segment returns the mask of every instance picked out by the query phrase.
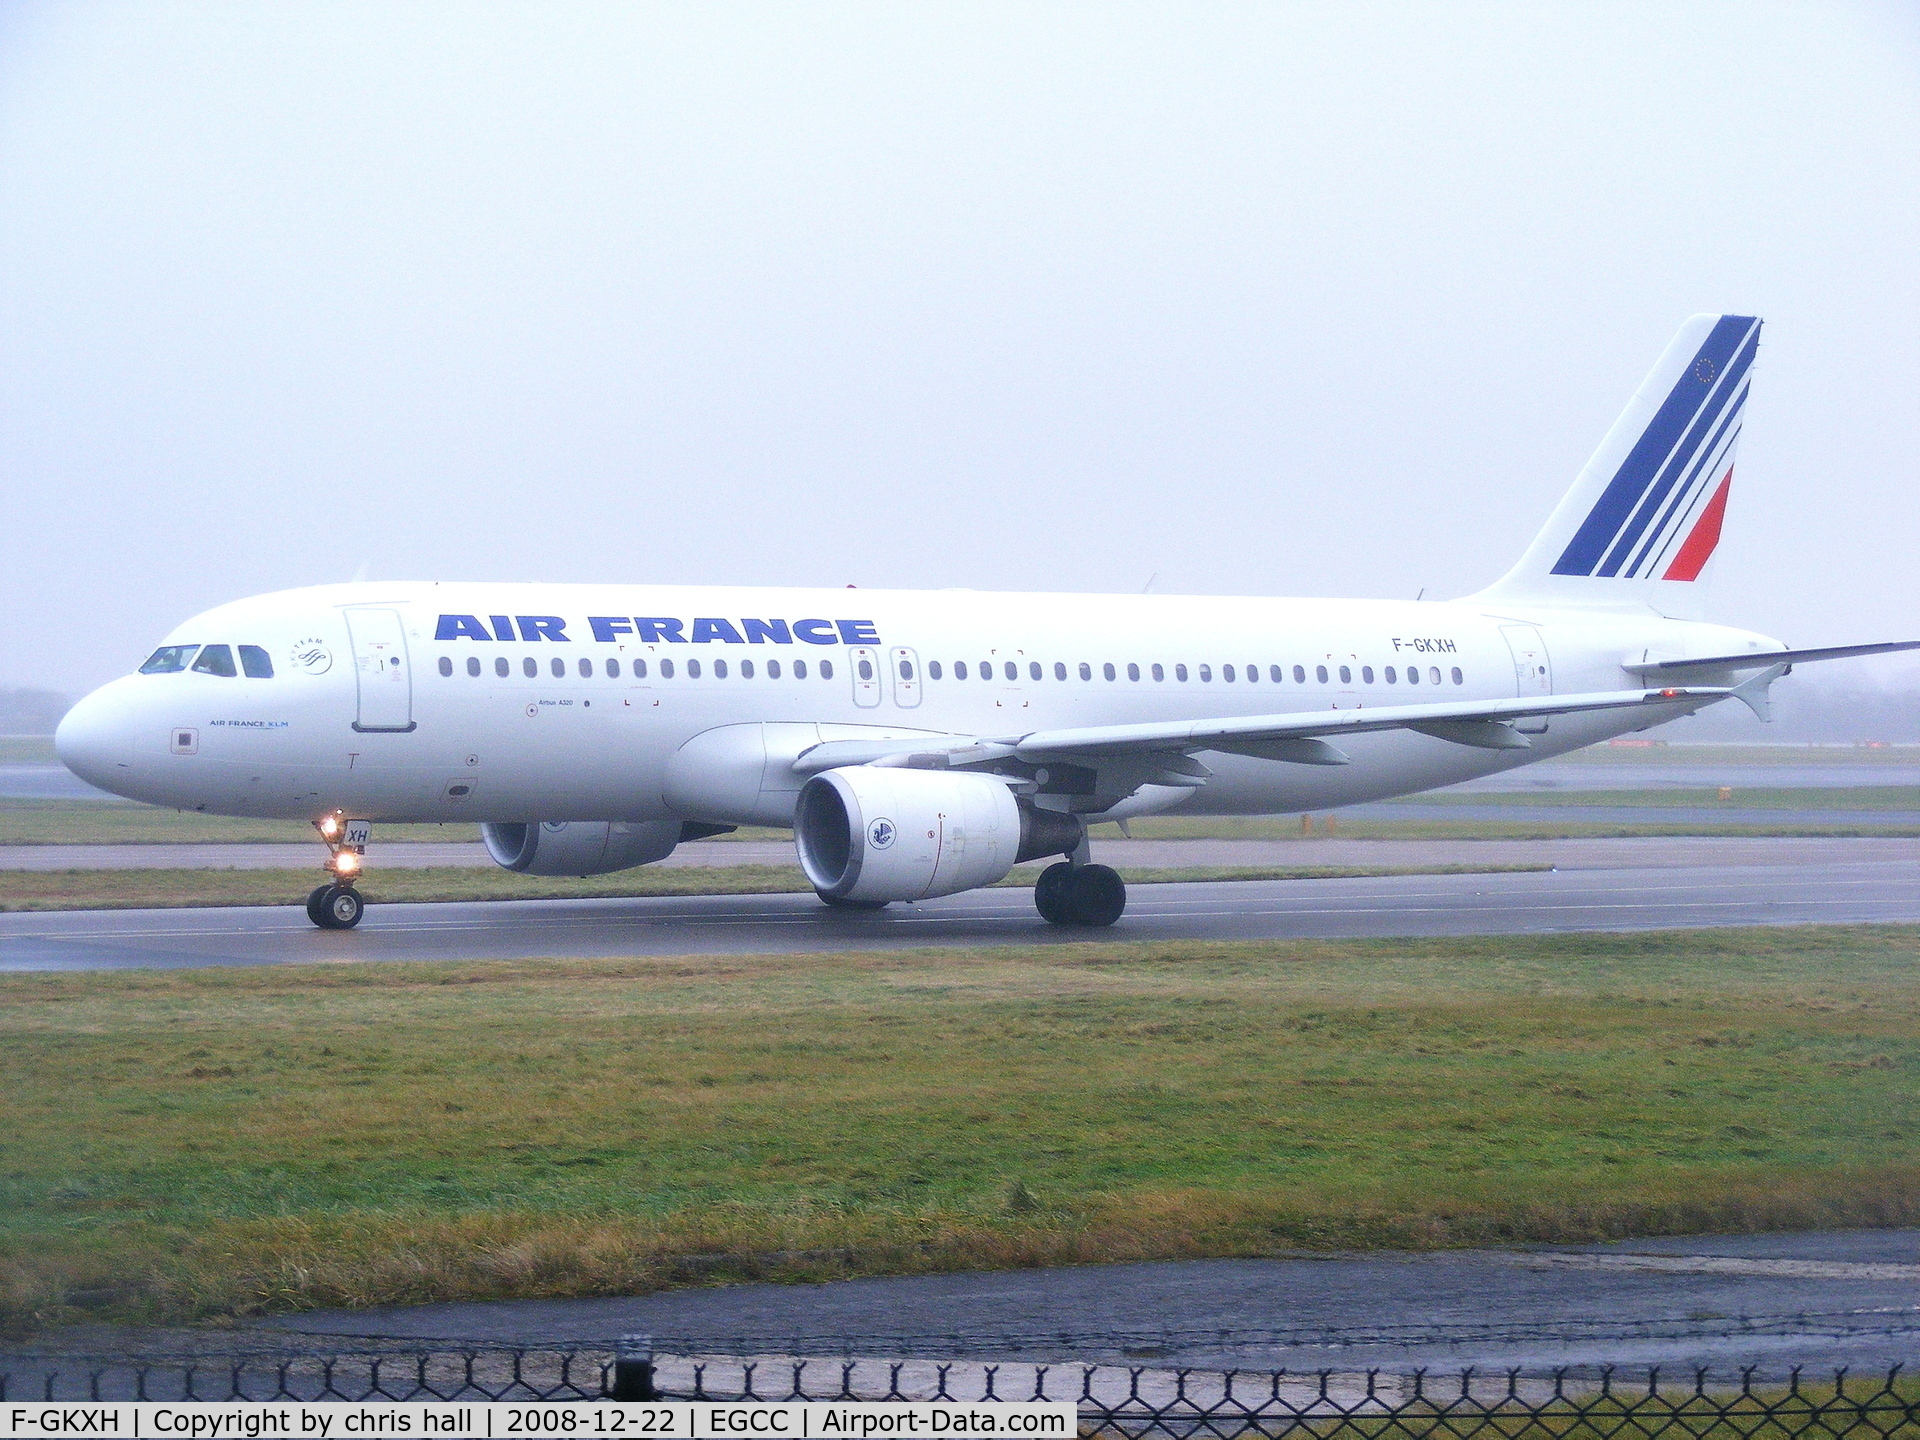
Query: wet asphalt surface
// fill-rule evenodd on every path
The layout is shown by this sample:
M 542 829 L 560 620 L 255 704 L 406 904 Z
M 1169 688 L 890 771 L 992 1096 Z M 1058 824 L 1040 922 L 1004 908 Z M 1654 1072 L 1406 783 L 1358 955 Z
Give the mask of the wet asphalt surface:
M 847 1280 L 827 1283 L 706 1285 L 635 1297 L 462 1303 L 310 1312 L 219 1330 L 69 1329 L 0 1348 L 0 1355 L 323 1353 L 474 1347 L 613 1349 L 624 1336 L 647 1335 L 662 1353 L 969 1358 L 1221 1369 L 1414 1372 L 1600 1370 L 1734 1373 L 1747 1366 L 1770 1378 L 1800 1367 L 1817 1376 L 1844 1366 L 1862 1374 L 1920 1361 L 1920 1229 L 1641 1239 L 1604 1245 L 1416 1253 L 1326 1254 Z
M 741 1343 L 780 1353 L 938 1353 L 1297 1369 L 1526 1368 L 1599 1365 L 1880 1367 L 1920 1359 L 1920 1230 L 1635 1240 L 1603 1246 L 1158 1263 L 846 1281 L 820 1285 L 751 1284 L 614 1299 L 515 1302 L 309 1313 L 256 1328 L 319 1337 L 446 1337 L 494 1343 L 548 1344 L 561 1339 L 606 1344 L 638 1331 L 690 1346 Z
M 1771 866 L 1739 865 L 1484 874 L 1134 885 L 1120 924 L 1098 931 L 1050 926 L 1038 918 L 1027 889 L 986 889 L 871 913 L 830 910 L 809 894 L 370 905 L 360 928 L 346 932 L 318 930 L 294 907 L 0 913 L 0 972 L 317 963 L 774 953 L 1075 942 L 1500 935 L 1753 925 L 1920 922 L 1920 867 L 1901 859 Z

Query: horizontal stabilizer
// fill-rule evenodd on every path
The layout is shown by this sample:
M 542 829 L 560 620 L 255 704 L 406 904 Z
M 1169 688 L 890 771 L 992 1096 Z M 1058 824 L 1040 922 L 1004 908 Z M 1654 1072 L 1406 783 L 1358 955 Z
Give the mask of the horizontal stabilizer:
M 1621 668 L 1629 673 L 1645 676 L 1680 675 L 1690 672 L 1721 670 L 1762 669 L 1778 664 L 1790 665 L 1825 660 L 1856 657 L 1920 649 L 1920 640 L 1833 647 L 1814 648 L 1625 664 Z

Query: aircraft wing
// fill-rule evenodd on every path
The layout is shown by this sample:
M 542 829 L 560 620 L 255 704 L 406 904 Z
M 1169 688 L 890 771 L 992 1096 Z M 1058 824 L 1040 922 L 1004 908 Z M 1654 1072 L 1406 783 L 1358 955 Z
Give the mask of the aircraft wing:
M 1513 722 L 1568 714 L 1636 708 L 1697 708 L 1727 698 L 1747 698 L 1738 692 L 1775 678 L 1769 674 L 1736 688 L 1684 687 L 1491 700 L 1430 703 L 1060 729 L 997 737 L 931 735 L 913 740 L 891 739 L 824 742 L 801 753 L 791 768 L 802 774 L 859 764 L 934 765 L 943 768 L 990 766 L 1007 761 L 1034 762 L 1185 756 L 1205 749 L 1296 763 L 1345 765 L 1347 757 L 1327 741 L 1329 737 L 1404 728 L 1475 748 L 1524 749 L 1531 743 Z
M 1777 664 L 1789 665 L 1824 660 L 1855 657 L 1920 649 L 1920 640 L 1846 646 L 1760 652 L 1736 655 L 1623 664 L 1622 670 L 1649 678 L 1682 677 L 1691 672 L 1731 669 L 1762 669 Z
M 1300 759 L 1308 763 L 1345 763 L 1326 754 L 1328 737 L 1405 728 L 1478 748 L 1525 749 L 1529 743 L 1512 722 L 1567 714 L 1646 707 L 1700 706 L 1731 696 L 1730 689 L 1697 687 L 1589 693 L 1539 697 L 1324 710 L 1257 716 L 1064 729 L 1031 733 L 1012 742 L 1013 754 L 1021 760 L 1116 755 L 1140 752 L 1218 750 L 1253 753 L 1272 748 L 1271 759 Z M 1295 755 L 1286 754 L 1293 742 L 1319 741 L 1319 746 L 1299 745 Z

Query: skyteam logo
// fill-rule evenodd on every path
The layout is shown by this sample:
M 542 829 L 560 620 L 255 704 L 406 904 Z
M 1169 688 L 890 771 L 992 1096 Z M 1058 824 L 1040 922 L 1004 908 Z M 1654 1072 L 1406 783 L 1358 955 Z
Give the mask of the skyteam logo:
M 322 639 L 311 637 L 296 642 L 289 652 L 289 660 L 293 667 L 303 673 L 320 676 L 330 670 L 333 658 L 330 650 Z
M 873 821 L 868 828 L 868 840 L 872 848 L 879 850 L 888 849 L 897 837 L 897 831 L 893 821 L 885 818 L 880 818 Z
M 1718 544 L 1760 322 L 1753 317 L 1721 316 L 1688 364 L 1555 564 L 1553 574 L 1633 579 L 1696 580 Z

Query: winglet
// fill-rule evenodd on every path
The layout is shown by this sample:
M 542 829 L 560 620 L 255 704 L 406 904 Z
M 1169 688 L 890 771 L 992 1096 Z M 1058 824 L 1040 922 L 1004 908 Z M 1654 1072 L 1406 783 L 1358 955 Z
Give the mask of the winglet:
M 1728 695 L 1744 703 L 1761 722 L 1770 724 L 1771 714 L 1769 686 L 1788 671 L 1790 667 L 1787 663 L 1778 663 L 1732 687 Z

